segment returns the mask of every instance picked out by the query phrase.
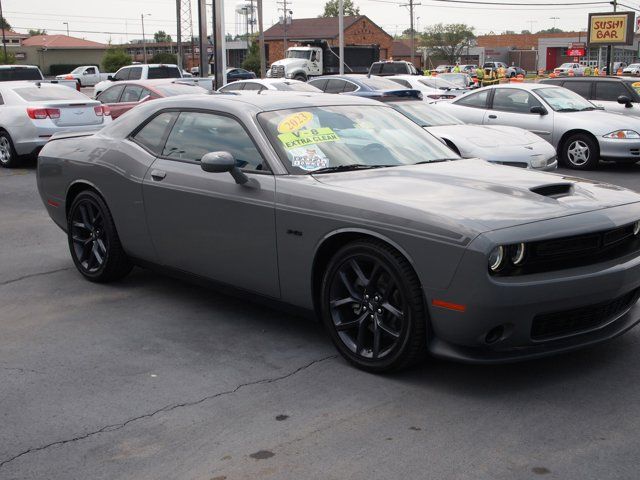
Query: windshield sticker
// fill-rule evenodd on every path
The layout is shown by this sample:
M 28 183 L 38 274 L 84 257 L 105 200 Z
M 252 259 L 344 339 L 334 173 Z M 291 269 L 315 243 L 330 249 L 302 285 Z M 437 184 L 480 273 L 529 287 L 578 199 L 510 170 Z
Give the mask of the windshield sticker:
M 292 132 L 298 130 L 313 120 L 313 114 L 309 112 L 304 111 L 302 112 L 297 112 L 293 114 L 289 115 L 280 122 L 278 126 L 278 132 L 282 134 Z
M 277 136 L 287 150 L 325 142 L 335 142 L 341 140 L 331 128 L 323 127 L 322 128 L 301 130 L 294 132 L 283 133 Z
M 317 145 L 309 145 L 311 146 L 294 148 L 288 151 L 292 157 L 292 166 L 300 168 L 306 171 L 312 171 L 328 167 L 329 161 L 327 157 Z

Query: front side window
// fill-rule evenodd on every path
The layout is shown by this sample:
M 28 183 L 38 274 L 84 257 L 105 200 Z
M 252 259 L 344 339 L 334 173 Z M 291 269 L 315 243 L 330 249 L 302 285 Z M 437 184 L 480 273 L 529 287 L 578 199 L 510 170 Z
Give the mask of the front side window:
M 528 92 L 519 89 L 497 88 L 494 95 L 493 102 L 493 109 L 499 111 L 524 114 L 531 114 L 531 108 L 535 106 L 542 106 L 540 102 Z
M 97 96 L 97 100 L 103 103 L 109 104 L 110 103 L 117 103 L 124 88 L 124 85 L 117 85 L 107 89 Z
M 317 88 L 322 91 L 326 91 L 325 90 L 327 83 L 327 79 L 315 79 L 317 80 L 312 80 L 307 83 Z
M 487 108 L 487 102 L 489 95 L 489 90 L 484 90 L 482 91 L 463 96 L 458 100 L 453 102 L 454 104 L 468 107 L 479 108 Z
M 625 96 L 629 96 L 628 92 L 622 82 L 614 81 L 603 81 L 599 82 L 596 82 L 595 95 L 595 99 L 599 101 L 609 101 L 616 102 L 618 97 L 623 95 Z
M 367 167 L 397 166 L 451 159 L 453 154 L 446 146 L 403 115 L 386 106 L 366 105 L 345 105 L 341 106 L 312 107 L 259 113 L 258 119 L 289 173 L 302 174 L 314 172 L 327 168 L 350 166 Z
M 96 71 L 95 67 L 90 67 L 86 69 L 85 73 L 88 74 L 94 75 L 96 72 Z
M 118 71 L 114 76 L 114 80 L 118 81 L 127 80 L 129 77 L 129 70 L 132 68 L 126 67 L 119 70 Z
M 176 112 L 164 112 L 155 117 L 133 136 L 133 139 L 138 143 L 146 148 L 156 155 L 161 155 L 168 128 L 170 127 L 178 113 Z
M 179 160 L 200 161 L 205 154 L 212 152 L 225 151 L 233 155 L 239 168 L 255 170 L 265 170 L 262 156 L 257 150 L 250 136 L 239 122 L 233 118 L 217 114 L 198 112 L 182 112 L 175 123 L 165 145 L 162 156 L 166 158 Z

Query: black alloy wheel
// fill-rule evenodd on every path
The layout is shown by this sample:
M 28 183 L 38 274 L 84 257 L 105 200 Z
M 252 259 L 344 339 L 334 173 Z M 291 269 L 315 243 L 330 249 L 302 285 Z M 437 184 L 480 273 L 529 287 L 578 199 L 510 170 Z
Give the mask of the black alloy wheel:
M 68 239 L 71 256 L 79 272 L 89 280 L 96 282 L 106 282 L 122 278 L 130 272 L 132 265 L 121 245 L 110 213 L 105 203 L 99 195 L 92 191 L 87 190 L 79 194 L 73 202 L 68 215 Z
M 337 348 L 346 359 L 358 367 L 373 372 L 382 372 L 408 367 L 426 356 L 426 327 L 427 323 L 422 291 L 418 279 L 406 259 L 393 249 L 382 242 L 372 241 L 359 241 L 342 248 L 331 261 L 323 279 L 322 290 L 323 320 Z

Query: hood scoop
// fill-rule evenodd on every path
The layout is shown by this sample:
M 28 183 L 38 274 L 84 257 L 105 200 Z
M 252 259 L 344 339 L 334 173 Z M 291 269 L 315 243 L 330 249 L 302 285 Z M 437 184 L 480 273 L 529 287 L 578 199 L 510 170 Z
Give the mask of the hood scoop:
M 530 191 L 539 195 L 552 198 L 559 198 L 572 195 L 574 187 L 572 183 L 556 183 L 550 184 L 542 185 L 530 188 Z

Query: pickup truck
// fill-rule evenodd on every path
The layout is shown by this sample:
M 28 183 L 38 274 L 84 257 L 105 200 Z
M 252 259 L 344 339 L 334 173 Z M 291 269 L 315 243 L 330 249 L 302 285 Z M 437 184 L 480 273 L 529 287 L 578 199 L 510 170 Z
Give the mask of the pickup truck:
M 558 67 L 554 69 L 553 73 L 557 76 L 568 76 L 572 73 L 572 76 L 584 76 L 585 66 L 578 63 L 564 63 Z
M 412 63 L 404 61 L 392 61 L 386 60 L 384 61 L 374 62 L 371 66 L 368 73 L 370 77 L 372 75 L 381 76 L 408 75 L 423 75 L 422 71 L 418 71 Z
M 75 80 L 46 80 L 38 67 L 30 65 L 0 65 L 0 82 L 9 81 L 23 81 L 58 84 L 64 85 L 79 91 L 81 89 Z
M 94 98 L 98 96 L 103 91 L 117 81 L 128 80 L 143 80 L 152 79 L 175 78 L 183 78 L 182 71 L 176 64 L 134 64 L 122 67 L 113 75 L 109 75 L 107 80 L 97 83 L 94 88 Z
M 85 66 L 80 66 L 71 71 L 70 73 L 56 76 L 56 79 L 61 80 L 74 80 L 79 83 L 79 87 L 85 87 L 94 86 L 99 82 L 107 80 L 111 73 L 101 73 L 98 67 L 93 65 L 89 65 Z

